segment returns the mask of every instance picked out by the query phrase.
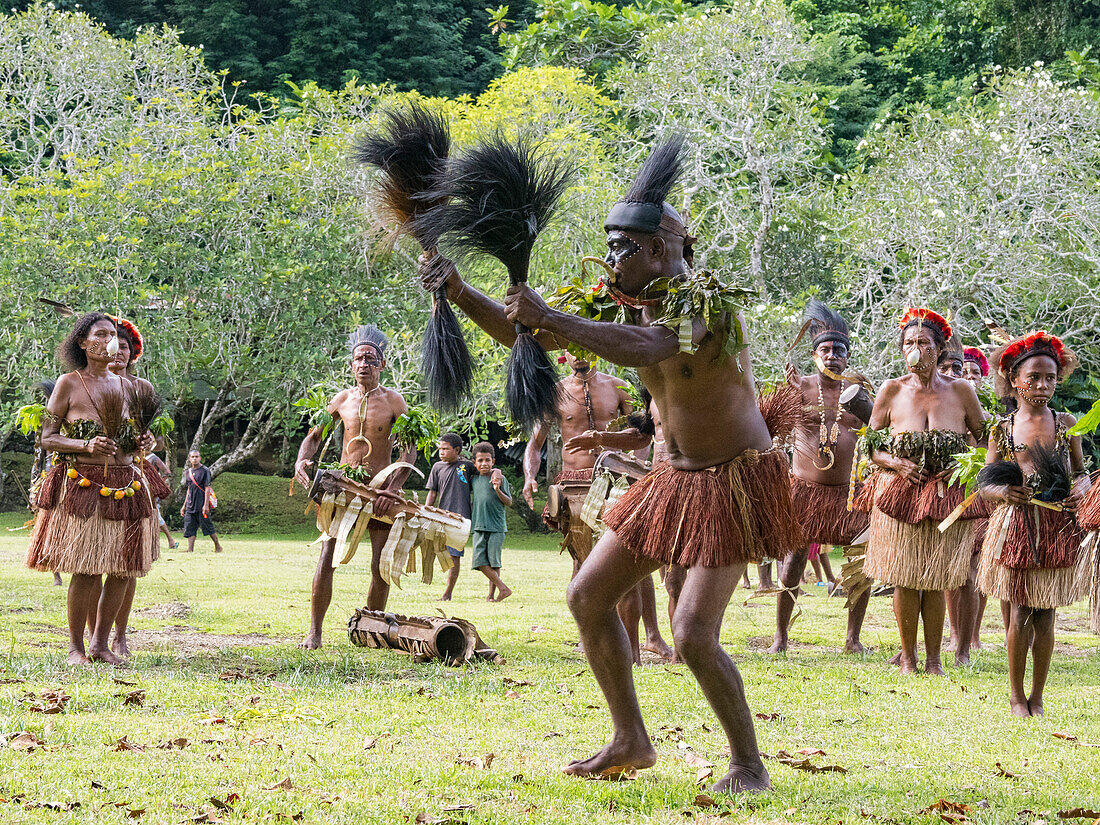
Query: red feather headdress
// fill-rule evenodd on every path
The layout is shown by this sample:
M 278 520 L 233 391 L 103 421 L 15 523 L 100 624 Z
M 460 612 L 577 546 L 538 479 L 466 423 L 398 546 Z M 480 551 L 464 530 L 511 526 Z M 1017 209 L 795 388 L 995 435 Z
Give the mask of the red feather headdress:
M 935 312 L 926 308 L 910 307 L 903 314 L 900 321 L 900 328 L 904 329 L 912 323 L 917 322 L 924 326 L 938 328 L 942 334 L 945 341 L 950 340 L 953 333 L 952 329 L 947 319 Z
M 134 343 L 131 355 L 131 362 L 135 362 L 141 357 L 143 350 L 143 340 L 140 333 L 135 325 L 129 320 L 119 317 L 107 315 L 117 326 L 123 328 L 132 336 Z
M 988 361 L 986 357 L 981 350 L 975 347 L 966 347 L 964 350 L 964 362 L 971 361 L 979 365 L 982 377 L 988 376 L 990 369 Z
M 1067 366 L 1068 361 L 1065 347 L 1060 339 L 1043 330 L 1039 330 L 1013 342 L 1000 354 L 998 365 L 999 371 L 1007 377 L 1015 367 L 1027 358 L 1038 355 L 1046 355 L 1054 359 L 1059 367 L 1059 372 L 1063 371 Z

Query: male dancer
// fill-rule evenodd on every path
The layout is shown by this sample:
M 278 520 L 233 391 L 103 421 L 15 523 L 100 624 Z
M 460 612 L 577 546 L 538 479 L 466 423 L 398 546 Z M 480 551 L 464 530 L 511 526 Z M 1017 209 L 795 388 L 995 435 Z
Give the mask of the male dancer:
M 558 382 L 560 399 L 558 424 L 563 441 L 562 470 L 554 480 L 554 485 L 565 481 L 591 483 L 599 450 L 593 446 L 580 447 L 577 437 L 589 432 L 602 433 L 613 419 L 630 414 L 633 410 L 632 401 L 623 388 L 621 380 L 597 371 L 590 362 L 567 353 L 563 356 L 572 373 Z M 672 652 L 661 636 L 657 621 L 654 586 L 650 578 L 640 582 L 638 587 L 623 599 L 618 609 L 630 636 L 635 662 L 640 664 L 640 648 L 666 659 L 672 659 Z M 562 495 L 559 512 L 551 516 L 549 503 L 542 517 L 546 525 L 564 534 L 562 547 L 570 553 L 574 566 L 574 576 L 592 550 L 593 535 L 591 529 L 579 516 L 584 497 L 582 492 L 568 497 Z M 541 457 L 549 426 L 540 422 L 535 428 L 525 450 L 523 464 L 525 480 L 523 494 L 528 506 L 533 508 Z M 646 643 L 639 648 L 638 618 L 645 621 Z
M 397 418 L 407 412 L 407 406 L 401 394 L 379 384 L 381 375 L 386 366 L 385 351 L 389 340 L 373 325 L 360 326 L 349 338 L 350 366 L 355 385 L 338 393 L 326 408 L 336 423 L 343 423 L 343 438 L 340 462 L 355 467 L 368 467 L 374 474 L 390 464 L 395 446 L 391 430 Z M 336 538 L 331 538 L 323 542 L 312 586 L 310 631 L 298 647 L 315 650 L 321 646 L 323 620 L 332 598 L 333 566 Z M 380 572 L 381 556 L 391 525 L 375 518 L 368 527 L 372 548 L 371 571 L 372 577 L 367 598 L 367 609 L 380 610 L 385 608 L 389 589 Z M 304 487 L 310 487 L 314 457 L 323 442 L 322 429 L 318 427 L 310 430 L 300 447 L 295 466 L 295 478 Z M 402 499 L 400 491 L 408 475 L 408 468 L 402 468 L 393 473 L 380 488 L 373 510 L 378 516 L 386 516 Z M 410 464 L 417 458 L 414 446 L 403 450 L 399 460 Z
M 865 513 L 848 511 L 849 481 L 857 443 L 856 431 L 864 425 L 856 416 L 840 407 L 839 399 L 846 382 L 837 379 L 847 371 L 850 348 L 849 330 L 844 318 L 819 301 L 811 300 L 805 312 L 812 338 L 812 350 L 817 374 L 801 377 L 793 365 L 788 364 L 786 381 L 800 392 L 803 415 L 794 432 L 794 454 L 791 483 L 791 495 L 807 544 L 792 554 L 782 563 L 780 578 L 783 589 L 778 596 L 776 634 L 769 652 L 775 653 L 787 650 L 791 616 L 807 561 L 809 544 L 848 545 L 867 528 L 868 518 Z M 845 653 L 865 653 L 859 638 L 870 595 L 869 588 L 849 606 Z
M 614 727 L 613 740 L 591 758 L 570 763 L 565 773 L 593 777 L 614 777 L 655 764 L 657 756 L 645 728 L 634 688 L 629 640 L 614 606 L 635 584 L 663 564 L 682 563 L 689 571 L 673 621 L 675 648 L 692 671 L 725 730 L 731 748 L 730 770 L 713 786 L 715 791 L 758 791 L 771 786 L 757 746 L 752 717 L 737 668 L 718 643 L 724 610 L 747 562 L 757 563 L 766 555 L 783 558 L 801 543 L 790 500 L 786 458 L 776 450 L 757 404 L 751 361 L 746 348 L 731 356 L 728 344 L 746 334 L 741 313 L 712 312 L 708 317 L 684 315 L 691 339 L 682 346 L 676 329 L 655 323 L 664 308 L 674 315 L 689 311 L 673 292 L 642 293 L 655 279 L 674 278 L 678 289 L 689 293 L 700 280 L 687 265 L 692 239 L 678 213 L 664 199 L 678 175 L 683 144 L 676 138 L 654 148 L 624 200 L 614 205 L 605 223 L 615 297 L 630 307 L 628 324 L 594 321 L 552 309 L 527 285 L 512 286 L 504 308 L 464 284 L 453 268 L 447 275 L 448 295 L 487 332 L 506 344 L 515 339 L 515 322 L 539 329 L 543 345 L 562 346 L 570 340 L 614 363 L 636 368 L 660 411 L 670 460 L 630 487 L 604 520 L 609 528 L 569 586 L 566 599 L 577 622 L 586 655 L 609 706 Z M 723 286 L 722 297 L 736 294 Z

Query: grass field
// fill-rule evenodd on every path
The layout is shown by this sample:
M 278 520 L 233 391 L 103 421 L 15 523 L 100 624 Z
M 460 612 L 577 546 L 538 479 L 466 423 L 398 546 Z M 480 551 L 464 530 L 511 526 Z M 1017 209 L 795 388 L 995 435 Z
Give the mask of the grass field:
M 136 653 L 130 668 L 65 668 L 64 589 L 21 565 L 27 534 L 0 529 L 0 730 L 8 741 L 0 750 L 0 822 L 236 822 L 550 823 L 809 822 L 1059 822 L 1059 811 L 1100 807 L 1100 659 L 1081 605 L 1061 612 L 1044 720 L 1015 720 L 1008 713 L 1005 657 L 997 609 L 988 610 L 983 635 L 986 646 L 970 670 L 949 669 L 947 679 L 900 677 L 886 662 L 898 647 L 888 598 L 873 599 L 864 638 L 875 650 L 859 660 L 841 655 L 842 605 L 811 585 L 786 658 L 763 654 L 772 630 L 774 602 L 734 594 L 722 640 L 743 671 L 763 753 L 820 749 L 807 763 L 845 771 L 810 772 L 767 758 L 775 790 L 755 798 L 719 798 L 717 808 L 697 805 L 698 758 L 722 766 L 723 737 L 685 666 L 650 664 L 634 669 L 643 708 L 660 756 L 657 766 L 629 782 L 576 781 L 559 774 L 560 766 L 601 746 L 611 730 L 602 698 L 575 644 L 577 636 L 562 597 L 571 567 L 550 538 L 530 537 L 506 549 L 504 575 L 516 595 L 503 604 L 486 604 L 484 578 L 464 568 L 450 612 L 472 620 L 507 663 L 456 668 L 413 664 L 403 655 L 350 647 L 343 625 L 363 601 L 369 573 L 362 557 L 338 571 L 324 649 L 314 653 L 295 649 L 307 623 L 309 585 L 315 556 L 308 537 L 227 536 L 221 557 L 201 538 L 194 556 L 168 550 L 138 588 L 134 618 Z M 441 585 L 409 581 L 391 596 L 391 608 L 411 614 L 432 613 Z M 59 714 L 33 712 L 49 691 L 70 696 Z M 17 527 L 23 517 L 8 513 L 0 527 Z M 934 810 L 940 799 L 966 808 Z

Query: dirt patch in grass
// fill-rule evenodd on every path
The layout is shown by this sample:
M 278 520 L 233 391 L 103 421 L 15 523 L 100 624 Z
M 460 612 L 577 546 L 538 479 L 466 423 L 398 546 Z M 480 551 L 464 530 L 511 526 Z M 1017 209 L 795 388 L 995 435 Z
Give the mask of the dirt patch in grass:
M 191 612 L 191 608 L 186 604 L 179 602 L 173 602 L 165 604 L 156 605 L 134 611 L 134 615 L 146 618 L 161 619 L 183 619 L 188 617 Z
M 273 637 L 258 633 L 238 634 L 223 634 L 205 633 L 189 626 L 170 626 L 159 629 L 133 629 L 128 634 L 128 641 L 132 650 L 159 648 L 187 656 L 197 653 L 220 652 L 232 647 L 250 647 L 267 646 L 291 642 L 288 638 Z

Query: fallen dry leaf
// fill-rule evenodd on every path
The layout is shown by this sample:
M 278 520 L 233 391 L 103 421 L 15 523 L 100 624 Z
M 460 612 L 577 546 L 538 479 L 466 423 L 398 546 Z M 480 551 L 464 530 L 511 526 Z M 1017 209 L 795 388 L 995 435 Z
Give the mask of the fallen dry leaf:
M 773 758 L 782 763 L 794 769 L 807 771 L 812 773 L 827 772 L 848 773 L 847 769 L 838 765 L 824 765 L 822 766 L 814 765 L 809 758 L 798 759 L 786 751 L 781 750 L 774 756 L 761 752 L 761 756 L 765 758 Z
M 129 818 L 134 819 L 139 818 L 145 814 L 146 809 L 143 808 L 139 809 L 128 809 L 127 814 Z
M 761 713 L 755 713 L 754 716 L 757 720 L 764 721 L 781 721 L 785 718 L 779 713 L 773 713 L 769 714 Z
M 973 810 L 970 806 L 941 798 L 936 802 L 922 810 L 922 813 L 934 813 L 938 814 L 941 820 L 950 823 L 963 823 L 969 821 L 969 815 Z
M 368 736 L 364 738 L 363 747 L 364 750 L 370 750 L 376 745 L 377 741 L 377 737 Z
M 269 786 L 265 786 L 261 789 L 268 791 L 281 790 L 289 790 L 293 789 L 294 785 L 289 777 L 286 777 L 279 782 Z
M 713 778 L 713 767 L 706 767 L 698 769 L 695 781 L 696 784 L 703 784 L 708 779 Z
M 29 753 L 45 746 L 45 742 L 33 733 L 24 731 L 15 734 L 8 739 L 8 745 L 13 750 L 21 752 Z
M 1072 742 L 1078 741 L 1078 737 L 1075 735 L 1065 731 L 1056 731 L 1052 733 L 1053 737 L 1067 741 Z
M 718 805 L 715 798 L 707 794 L 699 794 L 695 797 L 694 804 L 697 807 L 714 807 Z
M 1071 809 L 1058 811 L 1058 816 L 1063 819 L 1081 818 L 1094 819 L 1092 820 L 1100 819 L 1100 810 L 1087 809 L 1078 807 Z
M 509 687 L 531 686 L 532 683 L 526 680 L 519 679 L 515 679 L 511 677 L 504 677 L 502 681 L 504 686 Z
M 814 756 L 826 756 L 826 752 L 818 748 L 804 748 L 797 751 L 797 753 L 807 757 Z
M 539 625 L 535 625 L 531 627 L 531 632 L 536 633 L 542 633 L 549 632 L 549 628 Z
M 225 800 L 221 800 L 216 797 L 212 797 L 209 799 L 209 803 L 219 810 L 226 811 L 231 810 L 233 805 L 240 800 L 240 796 L 236 793 L 230 793 Z
M 480 770 L 485 770 L 490 768 L 492 762 L 495 758 L 495 753 L 488 753 L 481 757 L 457 757 L 454 763 L 473 767 Z
M 996 776 L 1004 778 L 1019 778 L 1019 775 L 1008 770 L 1002 766 L 1000 762 L 996 762 L 995 765 Z
M 141 689 L 137 689 L 126 693 L 117 693 L 115 697 L 123 700 L 123 706 L 135 706 L 139 707 L 143 706 L 146 695 L 145 691 Z
M 521 694 L 513 690 L 509 690 L 504 693 L 504 698 L 514 699 L 521 698 Z
M 23 809 L 42 809 L 60 811 L 71 811 L 80 807 L 81 803 L 77 801 L 58 802 L 52 801 L 27 801 L 22 804 Z
M 615 781 L 633 781 L 637 780 L 639 773 L 636 767 L 630 766 L 611 766 L 601 771 L 597 774 L 590 776 L 592 778 Z
M 44 691 L 39 697 L 31 693 L 25 694 L 22 702 L 28 711 L 45 714 L 57 714 L 62 712 L 71 697 L 61 689 Z
M 128 686 L 132 687 L 137 685 L 137 682 L 123 679 L 121 678 L 115 677 L 111 680 L 116 684 L 122 686 Z
M 156 747 L 160 749 L 185 749 L 190 743 L 188 739 L 184 737 L 179 737 L 163 742 Z
M 132 751 L 133 752 L 144 752 L 147 746 L 142 744 L 130 742 L 125 735 L 113 743 L 112 750 L 118 752 Z
M 688 750 L 681 755 L 687 765 L 695 769 L 710 768 L 714 768 L 714 763 L 700 756 L 693 751 Z

